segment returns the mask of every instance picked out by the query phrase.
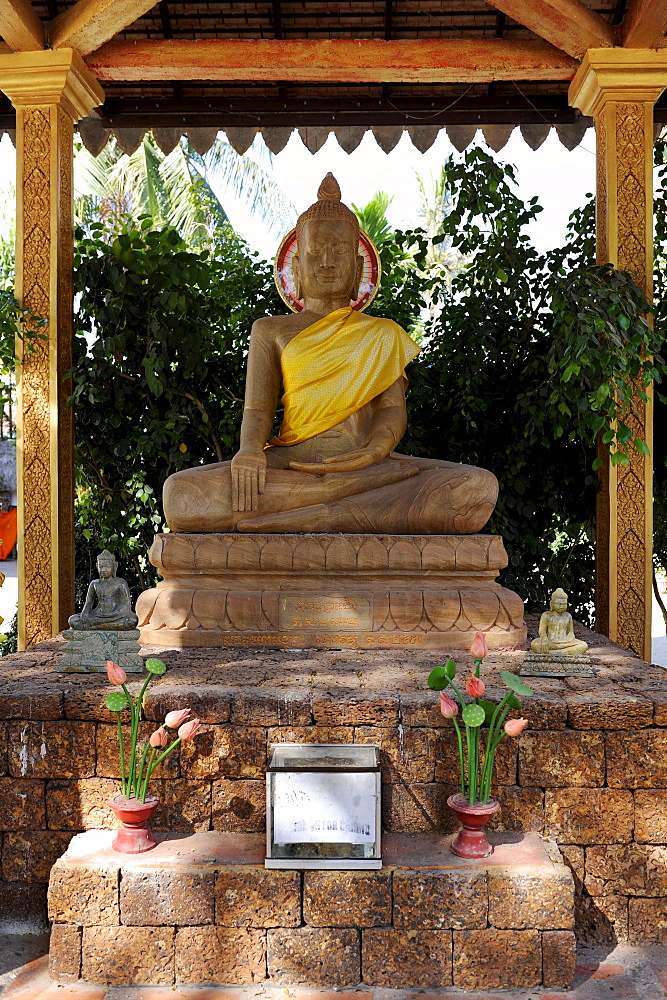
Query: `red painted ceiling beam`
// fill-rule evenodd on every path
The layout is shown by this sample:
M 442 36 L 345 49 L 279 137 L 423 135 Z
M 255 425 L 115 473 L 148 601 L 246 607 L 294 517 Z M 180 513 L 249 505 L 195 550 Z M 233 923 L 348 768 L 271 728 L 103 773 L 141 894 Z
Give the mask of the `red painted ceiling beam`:
M 571 80 L 579 62 L 542 40 L 519 41 L 497 38 L 479 39 L 395 40 L 354 40 L 342 39 L 294 40 L 177 40 L 126 42 L 110 41 L 85 58 L 88 66 L 100 81 L 218 80 L 227 81 L 255 81 L 395 83 L 477 83 L 514 80 Z

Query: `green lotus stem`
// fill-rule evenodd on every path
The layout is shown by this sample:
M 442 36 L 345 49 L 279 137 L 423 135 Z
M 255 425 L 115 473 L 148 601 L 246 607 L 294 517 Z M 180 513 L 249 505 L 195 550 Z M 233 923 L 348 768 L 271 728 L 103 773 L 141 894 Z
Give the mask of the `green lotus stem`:
M 472 758 L 469 754 L 468 768 L 469 774 L 469 786 L 470 790 L 469 801 L 471 805 L 475 804 L 477 792 L 477 786 L 479 727 L 469 727 L 473 729 L 471 744 Z
M 459 754 L 461 793 L 465 796 L 467 789 L 465 778 L 465 773 L 463 753 L 463 747 L 461 730 L 456 718 L 451 718 L 457 734 Z
M 153 763 L 153 753 L 151 756 L 144 781 L 144 786 L 142 792 L 143 796 L 142 800 L 144 802 L 149 780 L 153 772 L 175 747 L 179 745 L 182 739 L 179 737 L 161 754 L 157 760 Z
M 121 713 L 120 710 L 117 714 L 117 722 L 119 743 L 121 778 L 121 788 L 123 795 L 127 797 L 127 786 L 125 774 L 125 761 L 124 746 L 121 717 Z
M 145 803 L 146 796 L 148 787 L 148 783 L 151 772 L 151 766 L 153 762 L 156 752 L 155 748 L 151 748 L 151 750 L 148 768 L 147 769 L 143 787 L 141 790 L 141 802 Z M 150 745 L 151 744 L 147 744 L 147 750 Z
M 125 693 L 129 703 L 131 714 L 131 751 L 130 762 L 128 770 L 128 784 L 129 797 L 133 797 L 135 792 L 135 786 L 136 746 L 138 734 L 138 712 L 133 698 L 128 690 L 126 684 L 121 684 L 122 688 Z
M 484 791 L 485 797 L 483 801 L 487 801 L 490 794 L 490 791 L 495 755 L 497 748 L 505 735 L 504 731 L 500 728 L 503 724 L 510 709 L 509 705 L 506 704 L 498 720 L 497 728 L 498 736 L 494 735 L 493 742 L 491 742 L 491 734 L 487 739 L 487 752 L 484 766 L 486 770 L 484 777 Z M 496 711 L 494 718 L 498 715 Z M 487 770 L 487 761 L 489 762 Z M 498 707 L 500 708 L 501 702 Z
M 476 658 L 474 659 L 475 667 L 475 675 L 478 679 L 480 676 L 480 668 L 483 661 L 483 659 L 481 658 Z
M 144 748 L 143 753 L 140 760 L 137 779 L 137 790 L 141 789 L 142 778 L 147 755 L 148 755 L 149 750 L 153 749 L 150 744 L 150 742 L 147 742 Z
M 139 693 L 137 700 L 137 708 L 138 718 L 140 719 L 141 714 L 143 707 L 143 700 L 145 692 L 149 684 L 153 678 L 153 674 L 149 673 Z
M 499 715 L 509 698 L 512 692 L 508 691 L 499 704 L 497 705 L 492 717 L 486 742 L 485 757 L 482 772 L 481 786 L 480 790 L 483 795 L 487 784 L 490 790 L 490 782 L 493 765 L 493 761 L 495 754 L 494 743 L 496 730 L 499 724 Z
M 470 726 L 466 724 L 466 753 L 468 760 L 468 791 L 472 796 L 472 780 L 471 776 L 472 756 L 472 748 L 470 744 Z M 472 806 L 472 797 L 470 800 Z
M 466 703 L 461 692 L 451 679 L 447 678 L 447 682 L 453 689 L 459 700 L 460 705 L 462 706 Z

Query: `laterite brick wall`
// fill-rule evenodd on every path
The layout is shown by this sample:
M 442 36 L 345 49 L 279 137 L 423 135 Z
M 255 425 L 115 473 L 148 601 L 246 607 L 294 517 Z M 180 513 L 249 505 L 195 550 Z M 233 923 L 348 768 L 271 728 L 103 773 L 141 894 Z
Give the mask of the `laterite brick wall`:
M 436 710 L 434 694 L 424 689 L 428 672 L 442 657 L 432 653 L 304 651 L 260 653 L 190 649 L 161 654 L 171 669 L 151 690 L 145 711 L 150 720 L 160 721 L 168 709 L 189 704 L 205 723 L 201 734 L 171 759 L 164 778 L 154 783 L 162 801 L 153 827 L 175 831 L 261 832 L 264 828 L 265 769 L 268 746 L 274 742 L 373 742 L 383 749 L 383 810 L 385 830 L 400 832 L 453 831 L 453 817 L 445 803 L 456 782 L 457 766 L 451 730 Z M 579 631 L 592 645 L 596 676 L 590 679 L 534 680 L 536 695 L 523 707 L 532 727 L 517 741 L 505 740 L 498 757 L 496 793 L 503 806 L 493 825 L 508 831 L 536 831 L 554 836 L 574 874 L 577 887 L 577 932 L 586 940 L 667 943 L 667 675 L 592 633 Z M 58 640 L 2 660 L 0 672 L 0 914 L 19 923 L 44 915 L 46 886 L 50 869 L 76 831 L 112 825 L 106 801 L 117 789 L 115 729 L 100 702 L 109 689 L 104 675 L 61 675 L 53 667 Z M 490 655 L 483 669 L 490 685 L 499 669 L 517 669 L 521 653 Z

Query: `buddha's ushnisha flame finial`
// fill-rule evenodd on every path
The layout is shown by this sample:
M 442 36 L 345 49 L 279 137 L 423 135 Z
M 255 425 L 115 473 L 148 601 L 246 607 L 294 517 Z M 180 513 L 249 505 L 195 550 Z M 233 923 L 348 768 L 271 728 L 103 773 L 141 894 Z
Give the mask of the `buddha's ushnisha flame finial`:
M 336 201 L 340 202 L 341 198 L 341 192 L 340 187 L 336 179 L 332 173 L 328 172 L 322 181 L 317 192 L 318 201 Z
M 322 181 L 318 190 L 318 200 L 299 216 L 296 226 L 297 242 L 301 236 L 304 224 L 311 219 L 336 219 L 348 222 L 352 227 L 356 238 L 358 238 L 359 230 L 359 225 L 356 215 L 346 206 L 341 201 L 341 193 L 339 185 L 333 174 L 329 171 Z

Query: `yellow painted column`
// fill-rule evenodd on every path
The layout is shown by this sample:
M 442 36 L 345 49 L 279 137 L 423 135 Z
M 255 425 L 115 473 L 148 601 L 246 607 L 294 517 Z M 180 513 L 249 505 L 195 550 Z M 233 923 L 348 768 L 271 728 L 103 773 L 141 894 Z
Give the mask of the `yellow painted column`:
M 569 102 L 594 119 L 597 143 L 597 254 L 599 263 L 609 262 L 632 273 L 649 299 L 653 296 L 653 105 L 667 84 L 667 54 L 664 50 L 589 49 L 571 85 Z M 644 457 L 633 450 L 629 465 L 612 466 L 604 447 L 596 516 L 597 530 L 596 567 L 596 628 L 650 661 L 651 655 L 652 561 L 652 455 Z M 629 423 L 634 436 L 646 441 L 652 454 L 652 403 L 644 404 L 637 396 Z
M 17 209 L 16 296 L 23 306 L 48 321 L 46 341 L 35 340 L 36 350 L 24 350 L 21 341 L 17 341 L 17 413 L 19 644 L 20 650 L 54 635 L 65 626 L 74 604 L 74 472 L 72 411 L 65 406 L 70 387 L 64 377 L 72 362 L 73 236 L 72 143 L 74 124 L 104 100 L 101 88 L 75 50 L 61 49 L 0 55 L 0 88 L 15 105 L 17 122 Z

